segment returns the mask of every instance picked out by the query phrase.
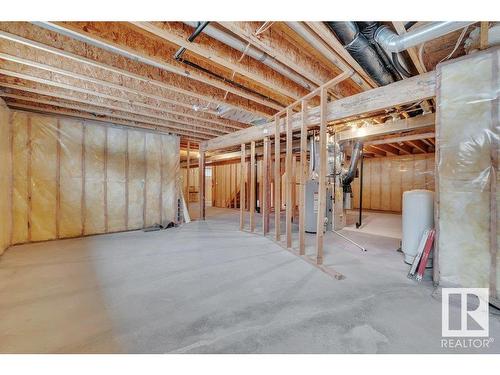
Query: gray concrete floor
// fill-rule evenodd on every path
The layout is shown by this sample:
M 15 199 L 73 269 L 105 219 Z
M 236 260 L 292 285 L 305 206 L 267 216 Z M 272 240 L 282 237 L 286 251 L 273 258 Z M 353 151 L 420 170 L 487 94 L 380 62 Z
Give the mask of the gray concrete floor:
M 196 221 L 178 228 L 146 233 L 140 231 L 57 241 L 11 247 L 0 259 L 0 352 L 61 353 L 428 353 L 446 352 L 441 347 L 441 308 L 440 289 L 434 290 L 429 280 L 419 285 L 406 277 L 408 267 L 396 251 L 398 240 L 349 231 L 343 233 L 368 247 L 366 254 L 332 233 L 326 233 L 325 264 L 344 275 L 344 280 L 336 280 L 262 235 L 238 231 L 238 212 L 234 210 L 209 208 L 207 222 Z M 488 352 L 500 353 L 499 337 L 500 321 L 497 316 L 490 315 L 490 336 L 496 338 Z M 314 236 L 309 234 L 307 254 L 314 257 Z

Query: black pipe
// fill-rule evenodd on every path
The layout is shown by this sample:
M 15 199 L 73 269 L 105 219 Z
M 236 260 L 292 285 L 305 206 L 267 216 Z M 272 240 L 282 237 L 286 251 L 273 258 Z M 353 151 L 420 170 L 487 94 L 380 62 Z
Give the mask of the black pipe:
M 366 37 L 360 32 L 357 24 L 353 22 L 336 22 L 330 21 L 325 23 L 334 33 L 347 50 L 353 57 L 376 82 L 381 86 L 389 84 L 395 81 L 391 73 L 386 67 L 376 50 Z M 371 34 L 373 27 L 370 22 L 368 27 L 365 22 L 367 36 Z
M 363 169 L 364 163 L 364 152 L 362 152 L 361 155 L 360 175 L 360 181 L 359 200 L 359 218 L 357 223 L 356 224 L 356 228 L 358 229 L 361 227 L 362 223 L 362 206 L 363 200 L 362 202 L 363 188 L 363 173 L 364 167 Z
M 196 38 L 203 30 L 209 23 L 209 21 L 205 21 L 203 22 L 199 22 L 197 27 L 195 29 L 187 39 L 189 42 L 193 42 Z M 176 52 L 174 56 L 175 60 L 180 60 L 186 49 L 185 47 L 180 47 L 178 51 Z

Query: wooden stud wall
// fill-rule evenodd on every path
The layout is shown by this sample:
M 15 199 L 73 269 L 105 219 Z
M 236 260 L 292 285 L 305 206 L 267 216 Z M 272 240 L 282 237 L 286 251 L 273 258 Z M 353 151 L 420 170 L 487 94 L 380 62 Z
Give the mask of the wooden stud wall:
M 12 117 L 13 141 L 12 179 L 13 183 L 13 244 L 137 229 L 157 223 L 165 223 L 176 220 L 179 153 L 178 137 L 104 125 L 93 122 L 13 111 Z

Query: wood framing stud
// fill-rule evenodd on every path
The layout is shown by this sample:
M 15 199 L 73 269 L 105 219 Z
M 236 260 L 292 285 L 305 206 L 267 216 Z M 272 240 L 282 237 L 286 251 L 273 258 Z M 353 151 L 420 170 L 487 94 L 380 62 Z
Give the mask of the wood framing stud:
M 286 115 L 286 157 L 285 162 L 286 184 L 286 191 L 285 189 L 286 197 L 286 224 L 285 222 L 286 230 L 286 242 L 287 248 L 292 248 L 292 190 L 293 188 L 292 181 L 293 183 L 292 174 L 292 126 L 291 122 L 292 110 L 291 108 L 287 108 Z
M 249 198 L 250 205 L 249 209 L 250 213 L 250 230 L 252 233 L 255 229 L 255 208 L 256 200 L 255 202 L 256 189 L 255 191 L 256 185 L 256 169 L 255 146 L 255 141 L 251 141 L 251 148 L 250 171 L 250 200 Z
M 319 148 L 320 152 L 319 169 L 318 205 L 317 220 L 316 245 L 317 259 L 317 264 L 319 265 L 323 264 L 324 229 L 325 223 L 326 199 L 326 164 L 327 160 L 326 156 L 327 118 L 327 93 L 326 89 L 322 89 L 321 93 L 320 110 L 320 129 Z
M 299 255 L 305 255 L 305 188 L 307 177 L 307 112 L 308 102 L 304 100 L 302 103 L 302 124 L 300 138 L 300 178 L 299 201 Z
M 199 150 L 199 219 L 201 220 L 205 220 L 205 152 L 201 150 Z
M 274 170 L 274 199 L 275 221 L 275 240 L 280 242 L 281 238 L 281 224 L 280 220 L 281 208 L 281 185 L 280 162 L 280 153 L 281 155 L 280 146 L 280 119 L 277 115 L 275 118 L 275 137 Z
M 240 230 L 243 230 L 244 226 L 245 214 L 245 197 L 246 169 L 246 165 L 245 158 L 246 160 L 245 149 L 245 144 L 241 144 L 241 150 L 240 173 Z
M 270 144 L 269 137 L 264 137 L 263 152 L 262 177 L 261 187 L 262 193 L 262 212 L 263 234 L 266 235 L 269 231 L 269 217 L 270 195 L 270 175 L 269 171 L 270 149 Z

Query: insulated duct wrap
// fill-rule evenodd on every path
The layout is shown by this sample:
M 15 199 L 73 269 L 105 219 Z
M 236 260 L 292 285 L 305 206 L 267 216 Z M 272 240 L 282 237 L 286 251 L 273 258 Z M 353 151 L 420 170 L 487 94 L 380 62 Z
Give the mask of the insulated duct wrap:
M 353 57 L 377 83 L 381 86 L 394 82 L 394 78 L 387 69 L 377 52 L 366 36 L 360 33 L 358 25 L 354 22 L 340 22 L 330 21 L 325 23 L 335 34 L 346 49 Z M 367 28 L 367 34 L 375 26 L 371 26 Z

